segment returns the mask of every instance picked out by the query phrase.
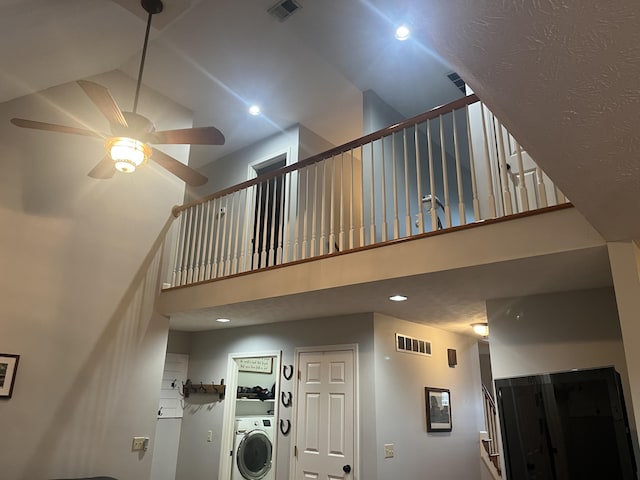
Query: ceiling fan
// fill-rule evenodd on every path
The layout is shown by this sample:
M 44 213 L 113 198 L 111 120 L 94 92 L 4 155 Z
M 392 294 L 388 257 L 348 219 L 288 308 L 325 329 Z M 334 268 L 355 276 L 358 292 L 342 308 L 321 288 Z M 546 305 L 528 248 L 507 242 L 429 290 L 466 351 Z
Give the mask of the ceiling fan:
M 136 112 L 144 67 L 152 17 L 163 10 L 162 0 L 141 0 L 141 5 L 148 14 L 147 26 L 132 112 L 123 112 L 107 88 L 91 81 L 82 80 L 76 81 L 90 99 L 110 123 L 111 135 L 85 129 L 18 118 L 11 119 L 12 123 L 19 127 L 100 138 L 104 139 L 106 155 L 89 173 L 90 177 L 101 179 L 111 178 L 116 170 L 126 173 L 132 173 L 150 159 L 192 186 L 199 186 L 205 184 L 208 178 L 174 158 L 148 144 L 178 144 L 223 145 L 225 141 L 224 135 L 215 127 L 198 127 L 183 129 L 156 131 L 152 122 Z

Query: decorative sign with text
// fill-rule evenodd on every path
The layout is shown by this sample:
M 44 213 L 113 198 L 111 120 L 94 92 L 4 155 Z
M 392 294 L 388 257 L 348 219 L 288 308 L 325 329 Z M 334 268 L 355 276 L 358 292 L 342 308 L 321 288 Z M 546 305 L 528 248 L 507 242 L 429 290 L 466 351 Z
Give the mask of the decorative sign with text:
M 259 373 L 271 374 L 273 370 L 273 357 L 252 357 L 250 358 L 237 358 L 236 360 L 238 365 L 239 371 Z

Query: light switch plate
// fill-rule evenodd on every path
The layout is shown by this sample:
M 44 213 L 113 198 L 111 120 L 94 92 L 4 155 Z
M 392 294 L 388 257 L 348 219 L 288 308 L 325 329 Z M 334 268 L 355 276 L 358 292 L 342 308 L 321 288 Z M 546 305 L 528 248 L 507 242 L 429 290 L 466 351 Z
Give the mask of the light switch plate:
M 132 451 L 141 451 L 145 450 L 145 445 L 147 438 L 148 437 L 133 437 L 132 447 Z
M 393 458 L 394 456 L 394 444 L 385 444 L 384 447 L 384 458 Z

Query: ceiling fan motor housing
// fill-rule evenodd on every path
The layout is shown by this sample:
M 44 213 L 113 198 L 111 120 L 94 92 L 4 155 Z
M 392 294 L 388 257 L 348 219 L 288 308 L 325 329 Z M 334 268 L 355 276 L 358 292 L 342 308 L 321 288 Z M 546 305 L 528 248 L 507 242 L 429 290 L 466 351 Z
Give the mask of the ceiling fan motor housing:
M 155 14 L 159 13 L 163 11 L 163 4 L 161 0 L 141 0 L 141 4 L 144 9 L 150 14 Z

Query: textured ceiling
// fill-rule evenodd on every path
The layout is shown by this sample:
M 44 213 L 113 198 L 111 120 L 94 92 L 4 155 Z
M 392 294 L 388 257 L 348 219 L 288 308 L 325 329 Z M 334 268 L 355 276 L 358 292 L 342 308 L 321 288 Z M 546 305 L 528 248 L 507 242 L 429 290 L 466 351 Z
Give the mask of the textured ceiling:
M 607 240 L 640 239 L 640 223 L 636 219 L 640 203 L 640 132 L 640 85 L 637 80 L 640 76 L 640 2 L 625 0 L 542 0 L 532 1 L 453 0 L 446 2 L 431 2 L 435 7 L 425 21 L 425 31 L 435 47 L 457 70 L 508 127 L 556 183 Z

